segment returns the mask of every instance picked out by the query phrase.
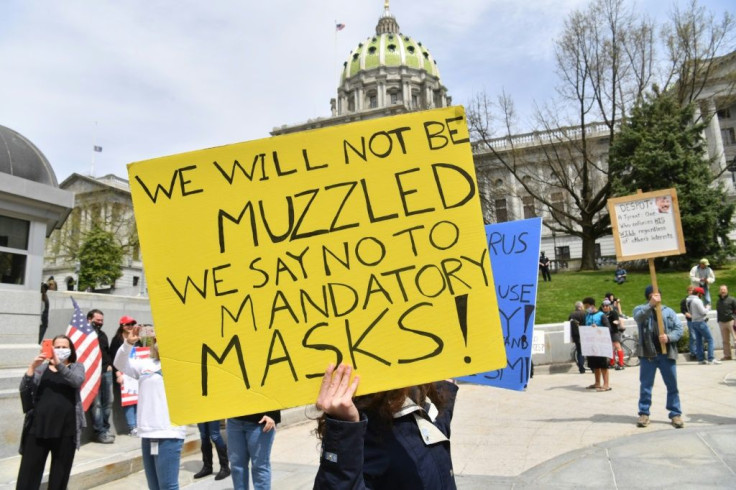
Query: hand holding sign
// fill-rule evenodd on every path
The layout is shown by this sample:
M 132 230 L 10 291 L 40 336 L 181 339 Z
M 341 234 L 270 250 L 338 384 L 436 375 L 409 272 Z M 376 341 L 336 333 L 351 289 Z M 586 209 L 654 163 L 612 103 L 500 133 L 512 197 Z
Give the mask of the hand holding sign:
M 357 389 L 360 380 L 360 376 L 355 376 L 351 383 L 350 378 L 352 371 L 351 367 L 344 364 L 341 364 L 336 371 L 331 363 L 327 368 L 321 384 L 316 404 L 317 408 L 334 418 L 340 420 L 356 422 L 359 420 L 359 413 L 353 402 L 353 397 Z

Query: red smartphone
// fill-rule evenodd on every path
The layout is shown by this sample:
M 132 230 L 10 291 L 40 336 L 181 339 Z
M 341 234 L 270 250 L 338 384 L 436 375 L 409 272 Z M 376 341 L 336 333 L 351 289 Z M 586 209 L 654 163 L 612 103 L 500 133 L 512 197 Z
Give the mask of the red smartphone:
M 41 344 L 42 350 L 42 354 L 48 359 L 54 358 L 53 357 L 53 340 L 51 339 L 43 339 Z

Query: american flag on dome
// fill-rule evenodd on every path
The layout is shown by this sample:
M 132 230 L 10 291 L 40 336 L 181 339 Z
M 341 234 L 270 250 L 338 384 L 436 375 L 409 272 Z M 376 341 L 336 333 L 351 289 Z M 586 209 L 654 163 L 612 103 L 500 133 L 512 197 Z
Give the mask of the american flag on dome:
M 82 312 L 74 298 L 71 298 L 74 306 L 74 313 L 65 335 L 71 339 L 76 351 L 77 361 L 83 364 L 85 369 L 85 379 L 81 387 L 80 392 L 84 410 L 87 411 L 91 405 L 99 389 L 101 374 L 101 354 L 97 335 L 95 330 L 87 321 L 86 317 Z
M 336 31 L 340 31 L 346 27 L 347 26 L 343 23 L 336 23 Z

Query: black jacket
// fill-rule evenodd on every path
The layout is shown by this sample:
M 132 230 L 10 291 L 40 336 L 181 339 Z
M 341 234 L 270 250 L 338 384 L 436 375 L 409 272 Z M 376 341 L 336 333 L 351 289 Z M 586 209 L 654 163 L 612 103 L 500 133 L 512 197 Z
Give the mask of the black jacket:
M 101 368 L 102 370 L 102 374 L 106 372 L 108 367 L 112 366 L 112 359 L 109 352 L 109 344 L 107 336 L 104 332 L 100 329 L 95 328 L 98 338 L 99 346 L 101 354 L 102 362 Z
M 314 483 L 314 489 L 451 489 L 456 489 L 450 451 L 450 426 L 458 386 L 447 382 L 440 382 L 437 387 L 444 392 L 446 402 L 433 424 L 448 440 L 427 445 L 412 413 L 394 419 L 391 427 L 367 413 L 362 413 L 360 422 L 346 422 L 328 418 L 322 444 L 322 453 L 319 470 Z

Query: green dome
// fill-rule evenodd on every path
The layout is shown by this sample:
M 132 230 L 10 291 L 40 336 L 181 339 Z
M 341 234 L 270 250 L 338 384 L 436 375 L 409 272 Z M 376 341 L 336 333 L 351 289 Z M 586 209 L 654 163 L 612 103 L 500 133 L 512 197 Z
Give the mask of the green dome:
M 383 67 L 405 67 L 426 72 L 439 80 L 439 71 L 435 61 L 429 52 L 421 43 L 399 32 L 399 25 L 389 10 L 389 1 L 385 0 L 383 13 L 379 19 L 376 29 L 376 34 L 362 42 L 353 50 L 345 63 L 341 78 L 342 82 L 356 75 L 361 71 L 377 69 Z
M 422 43 L 400 33 L 384 33 L 372 37 L 361 43 L 352 51 L 344 66 L 343 78 L 350 78 L 362 70 L 369 70 L 381 67 L 396 67 L 403 66 L 424 71 L 439 79 L 439 71 L 433 57 Z

